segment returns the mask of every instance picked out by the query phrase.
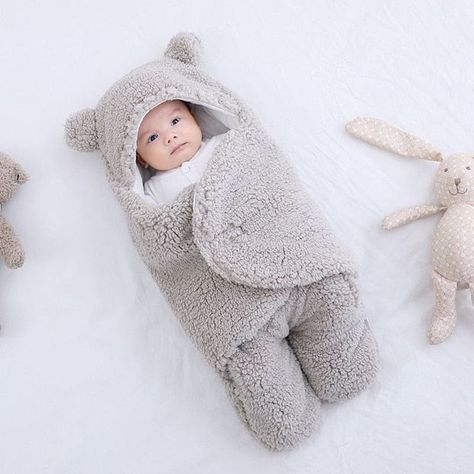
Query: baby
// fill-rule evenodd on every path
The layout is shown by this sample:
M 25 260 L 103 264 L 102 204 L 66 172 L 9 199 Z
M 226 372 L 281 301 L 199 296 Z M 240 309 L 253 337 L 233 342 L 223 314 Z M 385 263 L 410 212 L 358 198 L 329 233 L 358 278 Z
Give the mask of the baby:
M 363 390 L 374 380 L 378 365 L 376 345 L 359 298 L 354 267 L 339 246 L 316 205 L 302 188 L 298 176 L 251 109 L 231 91 L 199 69 L 199 40 L 193 33 L 180 33 L 171 39 L 163 58 L 135 69 L 114 84 L 103 96 L 96 107 L 84 109 L 72 115 L 66 125 L 66 140 L 77 150 L 101 149 L 111 187 L 126 213 L 133 242 L 181 325 L 221 378 L 243 421 L 256 437 L 272 449 L 289 449 L 319 426 L 321 402 L 348 399 Z M 143 186 L 147 168 L 157 172 Z M 146 201 L 163 203 L 167 205 L 150 205 Z
M 184 187 L 199 180 L 203 173 L 214 148 L 222 140 L 223 134 L 214 136 L 209 139 L 203 139 L 201 130 L 187 103 L 180 100 L 171 100 L 158 105 L 146 114 L 139 127 L 137 139 L 137 162 L 145 168 L 152 168 L 158 172 L 144 184 L 144 193 L 156 203 L 171 202 Z

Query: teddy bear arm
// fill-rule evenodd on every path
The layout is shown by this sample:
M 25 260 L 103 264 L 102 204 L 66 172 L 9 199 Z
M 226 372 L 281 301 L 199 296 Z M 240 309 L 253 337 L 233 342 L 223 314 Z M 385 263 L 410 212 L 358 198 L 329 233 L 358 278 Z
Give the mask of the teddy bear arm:
M 383 229 L 389 230 L 411 222 L 420 218 L 432 215 L 442 211 L 447 208 L 441 206 L 433 205 L 423 205 L 410 208 L 403 209 L 390 214 L 384 218 L 383 225 Z
M 2 216 L 0 216 L 0 254 L 4 259 L 7 266 L 13 269 L 21 267 L 24 261 L 24 251 L 18 238 L 13 229 L 6 219 Z

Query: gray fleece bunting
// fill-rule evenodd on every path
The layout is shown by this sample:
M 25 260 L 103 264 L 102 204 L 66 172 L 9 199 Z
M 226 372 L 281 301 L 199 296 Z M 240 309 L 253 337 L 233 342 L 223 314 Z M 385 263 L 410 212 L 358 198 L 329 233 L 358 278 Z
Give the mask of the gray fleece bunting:
M 355 275 L 351 262 L 339 247 L 319 210 L 303 189 L 294 170 L 249 108 L 232 92 L 197 67 L 199 60 L 199 39 L 193 34 L 177 34 L 170 42 L 163 58 L 135 69 L 118 81 L 107 91 L 94 109 L 85 109 L 72 115 L 66 125 L 66 140 L 71 147 L 84 151 L 100 150 L 104 158 L 108 180 L 126 214 L 133 241 L 181 324 L 215 369 L 221 374 L 234 398 L 240 392 L 229 378 L 229 365 L 243 345 L 258 339 L 277 315 L 290 321 L 291 301 L 295 301 L 295 289 L 335 278 L 342 289 L 340 300 L 354 306 L 357 302 L 352 283 Z M 147 112 L 162 102 L 177 99 L 191 103 L 204 136 L 217 131 L 226 135 L 214 150 L 200 181 L 185 187 L 171 203 L 149 204 L 134 189 L 136 166 L 136 140 L 139 124 Z M 261 421 L 262 411 L 254 412 L 256 404 L 236 401 L 241 417 L 256 435 L 270 447 L 280 449 L 292 446 L 300 437 L 309 435 L 310 428 L 293 428 L 290 422 L 284 435 L 278 428 L 275 435 L 267 422 Z M 303 407 L 317 408 L 319 401 L 309 403 L 297 400 L 295 405 L 313 426 L 318 416 L 304 414 Z M 357 334 L 367 334 L 361 328 L 363 317 L 357 316 Z M 243 378 L 235 375 L 235 383 Z

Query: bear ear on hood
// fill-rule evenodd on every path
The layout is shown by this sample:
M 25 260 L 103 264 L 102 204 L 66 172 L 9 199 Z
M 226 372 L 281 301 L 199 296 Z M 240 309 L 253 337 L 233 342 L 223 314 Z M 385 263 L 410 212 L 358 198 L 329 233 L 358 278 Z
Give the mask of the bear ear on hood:
M 72 148 L 81 151 L 93 151 L 98 149 L 98 140 L 95 113 L 95 109 L 87 108 L 73 114 L 67 119 L 65 126 L 65 136 L 67 144 Z
M 190 64 L 197 67 L 200 61 L 202 44 L 198 36 L 193 33 L 178 33 L 170 40 L 166 50 L 165 51 L 164 56 L 180 61 L 186 64 Z

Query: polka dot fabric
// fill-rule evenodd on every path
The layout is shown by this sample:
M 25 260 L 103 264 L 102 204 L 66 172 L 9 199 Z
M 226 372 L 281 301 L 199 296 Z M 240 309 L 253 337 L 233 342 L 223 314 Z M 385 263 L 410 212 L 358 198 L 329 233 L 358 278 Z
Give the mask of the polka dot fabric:
M 393 213 L 384 218 L 383 225 L 383 229 L 389 230 L 410 222 L 419 218 L 427 216 L 432 215 L 444 209 L 443 207 L 430 205 L 426 205 L 422 206 L 418 206 L 411 208 L 404 209 Z
M 470 283 L 474 283 L 474 209 L 472 205 L 466 204 L 456 204 L 449 207 L 439 223 L 434 235 L 432 245 L 432 253 L 433 269 L 442 276 L 448 280 L 455 281 L 462 287 L 467 287 Z
M 442 158 L 440 152 L 431 145 L 421 139 L 391 125 L 381 120 L 369 117 L 358 117 L 346 125 L 346 130 L 353 135 L 368 143 L 403 156 L 407 156 L 436 161 L 441 161 Z
M 445 211 L 433 236 L 432 247 L 433 281 L 435 292 L 435 303 L 433 319 L 428 332 L 429 341 L 434 344 L 443 342 L 453 332 L 456 319 L 455 296 L 457 288 L 469 288 L 474 303 L 474 156 L 458 153 L 443 160 L 442 154 L 431 145 L 419 138 L 378 119 L 367 117 L 358 117 L 347 124 L 346 129 L 349 133 L 368 143 L 400 155 L 436 161 L 440 161 L 434 180 L 434 191 L 437 201 L 436 205 L 423 205 L 400 210 L 389 215 L 383 220 L 383 228 L 389 230 L 423 217 Z

